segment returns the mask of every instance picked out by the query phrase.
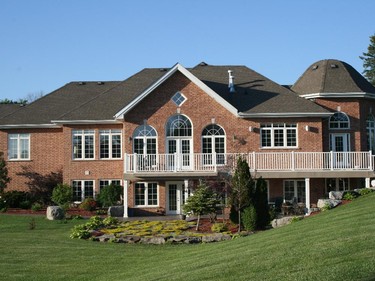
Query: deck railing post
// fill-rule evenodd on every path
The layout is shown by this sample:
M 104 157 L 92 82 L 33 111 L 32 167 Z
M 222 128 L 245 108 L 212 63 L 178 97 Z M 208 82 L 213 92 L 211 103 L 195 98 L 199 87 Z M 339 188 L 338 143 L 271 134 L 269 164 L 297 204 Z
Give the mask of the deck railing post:
M 373 170 L 374 165 L 373 162 L 372 152 L 370 149 L 369 154 L 369 169 L 372 170 Z
M 292 160 L 291 158 L 292 162 L 292 164 L 291 162 L 292 166 L 291 169 L 292 167 L 292 171 L 295 171 L 295 155 L 294 151 L 291 152 Z
M 133 163 L 134 167 L 133 168 L 135 174 L 137 171 L 138 164 L 138 160 L 137 153 L 134 153 L 133 155 L 134 159 L 133 157 Z
M 330 170 L 333 170 L 334 164 L 334 162 L 333 151 L 330 151 Z
M 215 173 L 217 170 L 217 159 L 216 161 L 217 157 L 216 151 L 215 151 L 212 156 L 212 159 L 214 167 L 214 169 Z

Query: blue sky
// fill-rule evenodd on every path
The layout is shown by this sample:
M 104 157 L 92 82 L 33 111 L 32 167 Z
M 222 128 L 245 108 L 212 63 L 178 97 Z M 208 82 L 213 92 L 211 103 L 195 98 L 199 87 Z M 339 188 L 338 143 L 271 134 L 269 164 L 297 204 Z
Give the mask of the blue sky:
M 369 47 L 369 37 L 375 33 L 374 11 L 375 0 L 270 0 L 266 1 L 216 0 L 142 0 L 132 1 L 122 0 L 0 0 L 0 99 L 8 98 L 15 100 L 43 91 L 44 95 L 71 81 L 95 81 L 122 80 L 147 67 L 172 67 L 177 61 L 186 67 L 192 67 L 203 61 L 215 65 L 245 65 L 281 84 L 293 84 L 309 65 L 321 59 L 335 58 L 347 62 L 359 71 L 363 72 L 362 61 L 358 58 Z

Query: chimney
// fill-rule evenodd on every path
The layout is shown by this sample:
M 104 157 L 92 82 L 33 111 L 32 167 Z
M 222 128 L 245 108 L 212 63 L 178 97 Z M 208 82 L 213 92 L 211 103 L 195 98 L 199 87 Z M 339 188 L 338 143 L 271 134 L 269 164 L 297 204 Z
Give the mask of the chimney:
M 235 93 L 236 91 L 234 85 L 234 76 L 232 74 L 232 70 L 228 70 L 229 78 L 229 86 L 228 84 L 229 92 L 231 93 Z

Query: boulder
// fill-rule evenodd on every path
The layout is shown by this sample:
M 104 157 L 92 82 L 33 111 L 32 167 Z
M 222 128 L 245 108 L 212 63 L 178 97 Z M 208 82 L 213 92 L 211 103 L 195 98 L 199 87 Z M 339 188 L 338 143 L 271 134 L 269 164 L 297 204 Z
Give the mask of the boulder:
M 47 208 L 46 215 L 48 220 L 60 220 L 64 219 L 65 215 L 65 213 L 63 209 L 59 206 L 48 206 Z
M 344 192 L 342 191 L 330 191 L 329 194 L 329 199 L 338 200 L 342 200 Z
M 294 217 L 292 216 L 286 216 L 288 217 L 283 217 L 278 219 L 274 219 L 271 223 L 273 228 L 275 228 L 287 225 L 288 224 L 290 224 Z
M 123 217 L 124 213 L 124 206 L 110 206 L 108 209 L 108 216 L 115 217 Z
M 220 242 L 221 241 L 230 240 L 232 239 L 230 235 L 229 234 L 217 233 L 215 234 L 202 236 L 202 243 Z
M 141 239 L 140 243 L 147 244 L 151 244 L 158 245 L 165 244 L 165 239 L 162 237 L 155 236 L 153 237 L 145 237 L 141 238 Z
M 330 209 L 334 208 L 343 202 L 341 200 L 329 199 L 319 199 L 317 205 L 318 208 L 324 208 L 328 206 L 329 210 Z

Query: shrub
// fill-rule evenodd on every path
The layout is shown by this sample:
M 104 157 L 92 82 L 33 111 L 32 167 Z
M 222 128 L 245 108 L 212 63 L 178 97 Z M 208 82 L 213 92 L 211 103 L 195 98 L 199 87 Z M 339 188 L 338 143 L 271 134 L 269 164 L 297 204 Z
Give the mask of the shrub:
M 25 201 L 20 202 L 19 206 L 21 207 L 19 208 L 26 209 L 30 209 L 32 204 L 31 201 L 27 200 L 23 200 Z
M 361 196 L 369 194 L 373 192 L 373 190 L 369 188 L 363 188 L 362 190 L 361 188 L 359 192 Z
M 322 212 L 332 209 L 331 205 L 328 203 L 327 203 L 321 208 L 320 209 Z
M 73 191 L 72 187 L 66 184 L 58 184 L 53 190 L 52 194 L 52 198 L 51 198 L 53 202 L 64 208 L 66 208 L 71 201 L 72 203 L 73 197 Z
M 299 221 L 303 219 L 303 217 L 294 216 L 291 221 L 291 223 L 294 223 Z
M 88 198 L 84 200 L 79 207 L 80 208 L 87 211 L 91 211 L 95 210 L 97 206 L 97 202 L 92 198 Z
M 40 211 L 42 209 L 42 205 L 40 203 L 36 202 L 33 204 L 32 203 L 31 209 L 34 211 Z
M 255 230 L 257 221 L 257 216 L 255 208 L 253 205 L 250 205 L 250 206 L 244 209 L 241 220 L 245 230 L 250 231 L 251 231 Z
M 357 192 L 353 191 L 346 191 L 343 196 L 343 199 L 346 200 L 351 200 L 349 201 L 353 200 L 359 196 L 359 194 Z
M 119 222 L 120 221 L 116 218 L 112 217 L 106 217 L 103 221 L 104 226 L 110 226 L 117 225 Z
M 70 237 L 71 238 L 73 238 L 86 239 L 90 237 L 90 232 L 86 227 L 85 225 L 77 225 L 75 226 L 74 226 L 71 232 Z
M 227 231 L 228 229 L 226 225 L 227 224 L 221 223 L 214 223 L 211 227 L 212 232 L 214 232 L 218 233 Z
M 5 212 L 7 209 L 7 203 L 5 199 L 0 196 L 0 212 Z
M 119 204 L 118 203 L 121 199 L 121 195 L 123 191 L 122 187 L 118 185 L 111 185 L 105 186 L 103 189 L 102 188 L 98 197 L 98 201 L 103 207 L 107 207 L 115 205 Z
M 3 199 L 7 202 L 7 206 L 10 208 L 20 208 L 21 206 L 20 207 L 21 202 L 28 201 L 31 195 L 29 193 L 22 191 L 8 191 L 10 192 L 5 192 L 3 195 Z
M 89 220 L 85 225 L 87 229 L 92 230 L 98 229 L 99 228 L 103 226 L 103 219 L 98 216 L 92 216 Z

